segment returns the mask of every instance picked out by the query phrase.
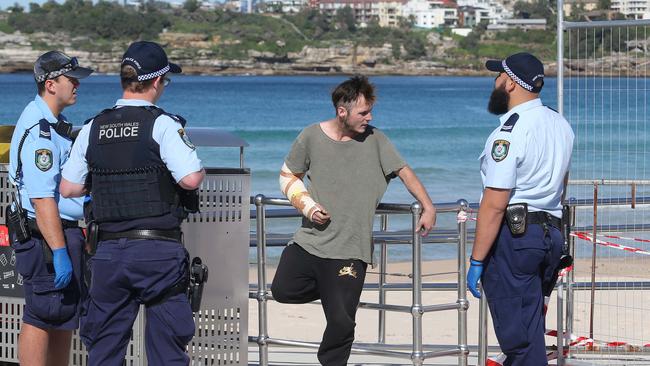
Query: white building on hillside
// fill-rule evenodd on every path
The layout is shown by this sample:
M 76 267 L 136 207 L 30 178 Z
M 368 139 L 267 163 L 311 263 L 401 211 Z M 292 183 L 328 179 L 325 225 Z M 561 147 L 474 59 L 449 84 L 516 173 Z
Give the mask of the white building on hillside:
M 411 0 L 404 6 L 403 13 L 404 17 L 408 18 L 412 16 L 415 21 L 415 26 L 423 28 L 435 28 L 443 26 L 448 26 L 452 27 L 457 25 L 458 17 L 457 9 L 442 1 L 438 0 Z
M 513 13 L 500 2 L 495 0 L 457 0 L 458 6 L 465 8 L 471 8 L 475 9 L 475 14 L 474 14 L 476 25 L 484 21 L 489 24 L 493 24 L 502 19 L 507 19 L 512 17 Z
M 304 8 L 308 6 L 307 0 L 267 0 L 262 3 L 266 6 L 267 10 L 271 9 L 278 12 L 285 13 L 293 14 L 298 12 Z
M 611 9 L 619 12 L 625 15 L 629 18 L 634 19 L 650 19 L 650 0 L 612 0 L 611 5 Z

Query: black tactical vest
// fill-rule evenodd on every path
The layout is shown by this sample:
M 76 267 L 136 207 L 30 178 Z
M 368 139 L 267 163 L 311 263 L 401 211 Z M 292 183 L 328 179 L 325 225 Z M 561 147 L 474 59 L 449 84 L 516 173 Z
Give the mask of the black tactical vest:
M 176 229 L 187 215 L 181 205 L 176 183 L 160 156 L 160 147 L 152 135 L 154 123 L 157 117 L 166 112 L 154 106 L 148 107 L 123 106 L 103 111 L 93 119 L 86 156 L 89 168 L 89 177 L 87 182 L 92 198 L 92 215 L 103 231 L 120 231 L 134 229 Z

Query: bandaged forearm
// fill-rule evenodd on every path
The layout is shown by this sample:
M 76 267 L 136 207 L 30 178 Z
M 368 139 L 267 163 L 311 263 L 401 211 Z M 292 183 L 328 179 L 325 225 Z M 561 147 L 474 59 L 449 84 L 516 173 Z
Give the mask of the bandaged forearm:
M 314 201 L 308 192 L 301 178 L 297 177 L 284 163 L 280 173 L 279 181 L 282 192 L 290 201 L 293 207 L 294 207 L 310 220 L 312 220 L 312 215 L 317 211 L 323 209 L 320 205 Z

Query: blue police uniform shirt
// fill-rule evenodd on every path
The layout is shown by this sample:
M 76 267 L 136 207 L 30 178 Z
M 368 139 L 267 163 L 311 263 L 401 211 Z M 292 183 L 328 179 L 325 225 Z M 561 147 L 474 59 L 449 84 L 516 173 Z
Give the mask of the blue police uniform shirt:
M 153 139 L 160 145 L 160 156 L 177 183 L 184 177 L 191 173 L 200 171 L 202 167 L 201 162 L 197 155 L 195 147 L 189 141 L 185 135 L 178 132 L 183 127 L 180 123 L 169 116 L 162 114 L 155 120 L 152 134 Z M 75 184 L 84 184 L 88 171 L 88 167 L 86 159 L 86 152 L 89 145 L 90 130 L 93 122 L 89 122 L 83 127 L 76 140 L 62 174 L 65 179 Z M 119 99 L 115 104 L 118 108 L 124 106 L 153 106 L 151 102 L 135 99 Z
M 49 139 L 40 135 L 39 120 L 46 119 L 49 123 L 56 124 L 58 120 L 53 114 L 44 100 L 38 95 L 26 106 L 17 122 L 11 141 L 9 173 L 12 183 L 17 184 L 19 188 L 21 203 L 30 218 L 35 218 L 34 209 L 30 200 L 36 198 L 54 198 L 58 205 L 60 217 L 67 220 L 78 220 L 83 218 L 83 198 L 64 198 L 59 195 L 59 185 L 61 178 L 61 167 L 66 163 L 71 149 L 72 141 L 66 137 L 60 136 L 51 126 Z M 21 151 L 22 171 L 22 179 L 16 182 L 16 169 L 18 161 L 18 148 L 20 141 L 26 130 L 31 127 L 29 134 L 26 138 Z M 64 116 L 60 115 L 61 119 L 66 120 Z
M 541 100 L 537 98 L 517 106 L 500 118 L 501 124 L 491 133 L 479 158 L 481 166 L 481 176 L 484 188 L 511 189 L 510 203 L 527 203 L 530 211 L 545 211 L 557 217 L 561 217 L 561 199 L 564 186 L 564 178 L 569 167 L 574 138 L 574 134 L 568 122 L 558 113 L 542 104 Z

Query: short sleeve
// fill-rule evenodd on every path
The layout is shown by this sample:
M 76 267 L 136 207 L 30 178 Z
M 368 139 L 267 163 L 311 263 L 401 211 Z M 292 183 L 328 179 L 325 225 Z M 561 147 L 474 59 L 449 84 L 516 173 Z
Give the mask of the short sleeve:
M 198 157 L 195 146 L 191 142 L 181 124 L 170 117 L 166 115 L 161 115 L 156 119 L 153 131 L 153 137 L 160 147 L 160 155 L 176 182 L 180 182 L 184 177 L 192 173 L 201 171 L 202 167 L 201 161 Z
M 29 198 L 43 198 L 54 197 L 57 190 L 60 171 L 60 159 L 59 152 L 55 145 L 51 140 L 44 138 L 37 138 L 25 142 L 20 154 L 22 162 L 22 168 L 23 174 L 22 181 L 23 185 L 27 192 Z
M 307 139 L 306 134 L 304 129 L 296 139 L 293 144 L 289 152 L 285 158 L 285 163 L 290 170 L 294 173 L 305 173 L 309 170 L 310 162 L 309 152 L 307 148 Z
M 69 182 L 77 184 L 85 184 L 86 177 L 88 172 L 88 167 L 86 158 L 86 154 L 89 143 L 90 131 L 92 124 L 92 122 L 83 126 L 76 139 L 71 149 L 69 157 L 63 166 L 62 175 Z
M 381 167 L 383 172 L 386 177 L 389 177 L 407 165 L 406 163 L 390 140 L 379 130 L 376 129 L 372 132 L 377 135 L 377 140 Z
M 484 186 L 499 189 L 512 189 L 516 187 L 517 173 L 517 168 L 521 163 L 525 154 L 526 136 L 522 134 L 512 134 L 509 132 L 500 132 L 492 135 L 489 142 L 489 150 L 484 158 L 487 165 Z

